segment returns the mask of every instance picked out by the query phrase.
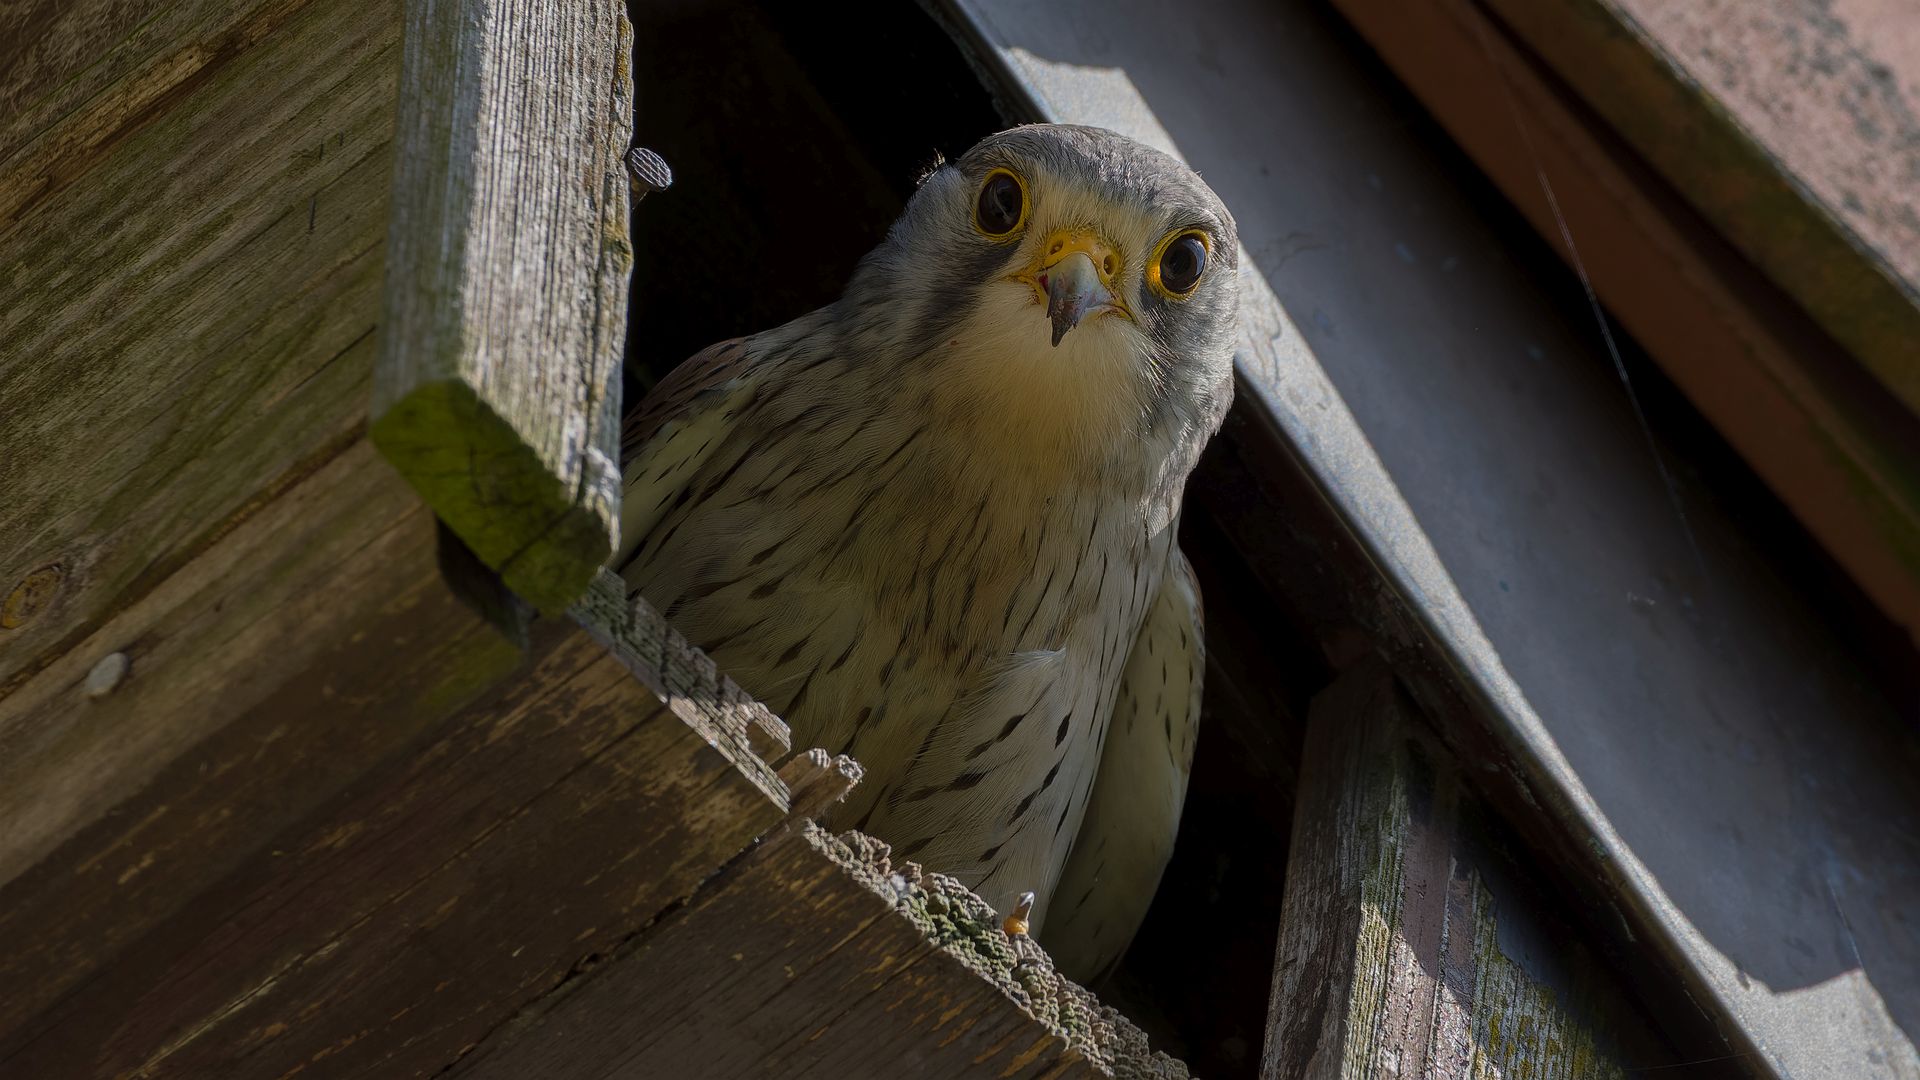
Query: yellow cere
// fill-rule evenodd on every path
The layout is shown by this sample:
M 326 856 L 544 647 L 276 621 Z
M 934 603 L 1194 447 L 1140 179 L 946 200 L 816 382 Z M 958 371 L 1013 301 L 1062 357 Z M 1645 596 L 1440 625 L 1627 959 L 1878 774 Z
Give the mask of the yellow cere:
M 1112 302 L 1117 314 L 1132 321 L 1134 316 L 1123 295 L 1114 286 L 1114 281 L 1124 267 L 1124 261 L 1115 247 L 1090 230 L 1080 228 L 1059 230 L 1048 236 L 1034 262 L 1027 268 L 1013 275 L 1013 279 L 1022 282 L 1032 288 L 1039 302 L 1044 305 L 1048 299 L 1047 290 L 1043 282 L 1046 271 L 1073 253 L 1085 253 L 1091 260 L 1102 283 L 1112 291 Z

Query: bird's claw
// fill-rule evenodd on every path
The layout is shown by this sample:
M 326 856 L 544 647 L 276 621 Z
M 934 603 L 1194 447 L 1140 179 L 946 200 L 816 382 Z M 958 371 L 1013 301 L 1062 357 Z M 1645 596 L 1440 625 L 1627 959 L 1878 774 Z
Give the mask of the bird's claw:
M 1003 929 L 1010 937 L 1025 938 L 1029 932 L 1029 918 L 1036 898 L 1035 893 L 1028 891 L 1019 895 L 1013 911 L 1003 920 Z

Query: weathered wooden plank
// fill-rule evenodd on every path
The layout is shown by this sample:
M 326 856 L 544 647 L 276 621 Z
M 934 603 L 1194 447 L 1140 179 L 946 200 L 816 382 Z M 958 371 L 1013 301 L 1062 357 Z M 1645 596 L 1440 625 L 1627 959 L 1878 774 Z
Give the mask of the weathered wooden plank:
M 1847 347 L 1910 412 L 1920 412 L 1920 193 L 1920 33 L 1911 6 L 1858 0 L 1811 4 L 1802 0 L 1553 0 L 1494 0 L 1488 5 L 1580 95 L 1686 196 L 1689 202 Z
M 1920 471 L 1901 423 L 1893 423 L 1870 380 L 1845 377 L 1855 363 L 1609 132 L 1594 127 L 1590 113 L 1567 96 L 1480 8 L 1463 0 L 1434 0 L 1408 5 L 1369 0 L 1339 0 L 1338 5 L 1564 259 L 1563 218 L 1600 298 L 1879 606 L 1912 634 L 1920 636 Z M 1520 5 L 1544 19 L 1565 4 Z M 1549 177 L 1557 205 L 1549 205 L 1539 179 Z M 1803 256 L 1823 273 L 1841 264 Z M 1786 217 L 1765 216 L 1765 223 L 1787 232 Z
M 394 15 L 385 5 L 312 5 L 268 18 L 235 39 L 216 27 L 113 83 L 0 168 L 0 377 L 7 447 L 0 457 L 0 600 L 31 579 L 48 585 L 0 626 L 0 695 L 58 657 L 351 443 L 365 422 L 382 272 L 398 37 Z M 69 126 L 132 110 L 110 133 L 76 148 L 58 146 Z M 198 63 L 190 79 L 173 68 Z
M 631 251 L 627 240 L 628 184 L 621 161 L 631 130 L 630 29 L 619 6 L 580 0 L 506 4 L 491 0 L 407 0 L 385 306 L 374 392 L 373 439 L 451 527 L 519 593 L 545 611 L 556 612 L 578 597 L 617 543 L 620 376 Z
M 1185 1077 L 1180 1063 L 1150 1051 L 1138 1030 L 1053 971 L 1039 948 L 1008 939 L 993 912 L 950 879 L 890 863 L 885 846 L 854 835 L 838 840 L 809 823 L 766 841 L 701 889 L 687 904 L 595 967 L 573 986 L 539 1000 L 468 1055 L 449 1075 L 475 1080 L 535 1075 L 577 1078 L 624 1076 L 727 1077 L 768 1073 L 821 1078 L 890 1074 L 954 1077 Z
M 1289 1079 L 1381 1077 L 1459 1080 L 1491 1076 L 1625 1078 L 1619 1045 L 1598 1008 L 1602 975 L 1577 968 L 1551 982 L 1506 952 L 1508 937 L 1525 938 L 1526 915 L 1517 908 L 1498 909 L 1486 880 L 1488 865 L 1460 829 L 1462 790 L 1455 772 L 1413 731 L 1416 720 L 1385 664 L 1369 659 L 1346 673 L 1313 702 L 1293 835 L 1262 1076 Z M 1570 941 L 1553 946 L 1565 961 L 1573 955 Z
M 151 0 L 83 0 L 73 3 L 11 6 L 0 11 L 0 176 L 0 233 L 32 212 L 33 207 L 82 177 L 120 142 L 165 115 L 172 107 L 283 26 L 308 0 L 192 0 L 174 5 Z
M 29 1075 L 428 1075 L 445 1066 L 529 1000 L 568 984 L 787 813 L 786 790 L 759 761 L 748 761 L 707 701 L 689 700 L 677 709 L 655 694 L 594 636 L 567 620 L 536 626 L 533 665 L 388 757 L 342 793 L 199 881 L 193 901 L 154 924 L 116 956 L 111 973 L 70 988 L 27 1021 L 0 1027 L 0 1070 Z M 331 726 L 282 714 L 280 724 L 340 740 L 354 733 L 346 701 L 380 701 L 374 686 L 337 689 Z M 280 742 L 256 747 L 256 769 L 310 763 L 314 751 L 283 732 Z M 415 680 L 447 658 L 399 649 L 375 632 L 368 647 L 409 656 Z M 207 789 L 229 811 L 252 803 L 230 775 Z M 40 887 L 62 878 L 67 847 L 29 875 Z M 0 893 L 0 911 L 33 908 L 19 893 Z
M 0 913 L 0 1060 L 38 1029 L 34 1016 L 90 987 L 101 992 L 139 984 L 122 956 L 183 912 L 203 911 L 194 898 L 325 801 L 516 664 L 518 652 L 446 587 L 437 568 L 439 529 L 410 490 L 363 441 L 247 521 L 0 702 Z M 125 674 L 108 694 L 88 693 L 90 672 L 115 655 L 126 658 Z

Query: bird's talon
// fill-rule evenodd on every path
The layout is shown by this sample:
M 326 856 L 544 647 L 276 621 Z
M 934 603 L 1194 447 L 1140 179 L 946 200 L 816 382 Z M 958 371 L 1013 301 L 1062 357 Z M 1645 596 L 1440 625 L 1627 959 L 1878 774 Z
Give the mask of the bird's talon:
M 1028 891 L 1021 894 L 1017 900 L 1014 910 L 1003 920 L 1003 929 L 1010 937 L 1023 938 L 1029 934 L 1029 918 L 1035 899 L 1035 893 Z

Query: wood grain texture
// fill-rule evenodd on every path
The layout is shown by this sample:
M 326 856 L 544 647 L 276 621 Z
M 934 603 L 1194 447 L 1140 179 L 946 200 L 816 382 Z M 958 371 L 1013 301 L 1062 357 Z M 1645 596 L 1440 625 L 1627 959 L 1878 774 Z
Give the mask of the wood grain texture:
M 444 654 L 446 635 L 427 625 L 398 642 L 372 622 L 358 648 L 393 658 L 336 657 L 322 686 L 302 686 L 309 708 L 328 711 L 327 721 L 302 716 L 281 696 L 269 730 L 235 742 L 250 753 L 249 778 L 189 756 L 117 816 L 119 845 L 93 854 L 85 836 L 61 847 L 0 896 L 0 922 L 25 936 L 7 947 L 6 978 L 45 976 L 33 958 L 114 951 L 110 970 L 11 1001 L 0 1031 L 0 1072 L 9 1075 L 428 1075 L 445 1066 L 529 999 L 562 986 L 671 906 L 786 813 L 786 790 L 764 770 L 744 771 L 728 736 L 702 714 L 685 720 L 582 627 L 561 619 L 536 626 L 531 664 L 469 705 L 423 728 L 393 695 L 421 692 L 426 675 L 472 659 Z M 251 819 L 239 835 L 228 829 L 222 854 L 175 844 L 155 860 L 136 834 L 202 801 L 201 827 L 220 833 L 226 820 Z M 311 783 L 275 795 L 259 789 L 283 769 L 315 770 L 350 757 L 364 765 L 356 780 L 324 803 L 301 802 Z M 143 922 L 129 918 L 130 883 L 152 879 L 183 884 L 192 900 Z M 75 876 L 119 901 L 120 909 L 72 921 Z M 391 553 L 363 551 L 361 564 L 384 564 Z M 99 865 L 75 875 L 71 862 L 85 855 Z M 368 745 L 371 729 L 398 745 Z M 202 781 L 183 791 L 171 775 Z
M 436 566 L 438 528 L 407 486 L 363 442 L 262 511 L 0 702 L 0 810 L 8 824 L 0 842 L 0 1009 L 0 1062 L 36 1029 L 33 1016 L 84 994 L 141 985 L 126 956 L 181 913 L 201 910 L 200 893 L 392 752 L 513 667 L 518 653 L 443 585 Z M 110 694 L 94 698 L 81 690 L 90 667 L 114 652 L 129 658 L 128 674 Z M 82 1075 L 55 1069 L 26 1075 Z
M 619 393 L 631 252 L 627 237 L 628 187 L 621 159 L 631 130 L 630 29 L 619 7 L 585 0 L 508 4 L 493 0 L 407 0 L 387 281 L 371 430 L 376 443 L 468 545 L 526 599 L 552 613 L 576 599 L 617 543 Z
M 32 825 L 7 852 L 18 871 L 0 890 L 0 1076 L 210 1076 L 603 1075 L 639 1032 L 667 1037 L 673 1053 L 774 1045 L 814 1075 L 842 1077 L 924 1060 L 940 1075 L 1184 1077 L 1134 1029 L 1002 934 L 996 916 L 952 881 L 889 864 L 884 845 L 838 841 L 792 817 L 844 792 L 858 769 L 811 752 L 774 776 L 749 739 L 777 746 L 785 732 L 617 583 L 570 619 L 535 623 L 529 660 L 511 679 L 497 675 L 518 653 L 440 583 L 432 516 L 364 442 L 278 501 L 6 701 L 0 731 L 26 754 L 7 789 L 10 819 Z M 115 647 L 134 658 L 125 684 L 97 701 L 77 692 L 92 657 Z M 712 952 L 749 942 L 753 963 Z M 776 1003 L 755 1009 L 754 994 L 787 985 Z M 85 796 L 57 815 L 65 784 Z M 583 626 L 608 605 L 615 619 Z
M 0 627 L 0 696 L 45 667 L 354 441 L 366 419 L 382 273 L 399 28 L 387 6 L 314 4 L 217 13 L 204 4 L 183 39 L 153 42 L 176 24 L 164 14 L 130 32 L 151 54 L 135 62 L 112 47 L 97 68 L 46 67 L 40 77 L 69 79 L 22 106 L 47 120 L 0 167 L 0 385 L 6 450 L 0 454 L 0 598 L 46 567 L 57 580 L 28 618 Z M 61 114 L 43 99 L 84 83 L 95 95 Z M 78 4 L 47 30 L 64 27 L 99 7 Z
M 32 213 L 34 207 L 83 177 L 121 142 L 153 123 L 285 25 L 309 0 L 191 0 L 173 5 L 150 0 L 82 0 L 72 3 L 26 3 L 0 8 L 0 172 L 10 178 L 0 189 L 0 231 Z
M 1055 973 L 1036 947 L 1015 948 L 992 912 L 953 881 L 888 861 L 885 847 L 857 835 L 838 840 L 810 823 L 767 840 L 698 892 L 690 902 L 591 970 L 574 986 L 536 1001 L 460 1062 L 449 1076 L 480 1080 L 540 1075 L 560 1077 L 671 1076 L 688 1080 L 774 1073 L 794 1078 L 899 1075 L 953 1077 L 1186 1077 L 1185 1068 L 1150 1051 L 1138 1030 Z
M 1626 1077 L 1614 1041 L 1588 1007 L 1599 995 L 1599 975 L 1578 970 L 1550 981 L 1507 953 L 1510 924 L 1526 922 L 1520 911 L 1497 909 L 1474 848 L 1465 842 L 1459 825 L 1461 787 L 1413 733 L 1414 716 L 1385 665 L 1365 660 L 1318 697 L 1312 707 L 1288 872 L 1262 1077 L 1302 1080 L 1396 1077 L 1423 1080 L 1521 1076 L 1549 1079 Z
M 1655 0 L 1494 0 L 1488 5 L 1581 96 L 1687 197 L 1690 202 L 1854 354 L 1909 411 L 1920 410 L 1920 191 L 1920 24 L 1911 5 L 1858 0 L 1696 0 L 1678 5 Z
M 1911 417 L 1889 407 L 1882 391 L 1857 371 L 1855 362 L 1721 236 L 1625 146 L 1608 132 L 1480 8 L 1463 0 L 1429 0 L 1412 6 L 1369 0 L 1338 0 L 1337 4 L 1563 258 L 1569 257 L 1559 229 L 1563 217 L 1600 298 L 1883 611 L 1920 639 L 1920 470 L 1912 446 Z M 1845 259 L 1807 254 L 1804 265 L 1838 271 Z M 1544 18 L 1561 4 L 1526 5 L 1532 18 Z M 1549 205 L 1539 181 L 1548 176 L 1558 205 Z M 1786 229 L 1784 215 L 1765 220 Z

